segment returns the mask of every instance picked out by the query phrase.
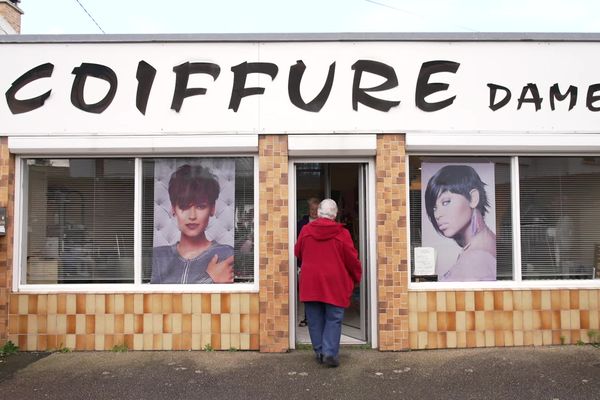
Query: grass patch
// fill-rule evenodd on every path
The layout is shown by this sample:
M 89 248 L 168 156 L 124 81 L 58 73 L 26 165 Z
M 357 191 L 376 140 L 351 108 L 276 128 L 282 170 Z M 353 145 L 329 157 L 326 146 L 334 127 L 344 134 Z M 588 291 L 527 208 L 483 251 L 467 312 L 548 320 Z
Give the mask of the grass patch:
M 0 357 L 4 357 L 13 354 L 17 353 L 19 349 L 19 347 L 15 345 L 12 341 L 8 340 L 0 349 Z

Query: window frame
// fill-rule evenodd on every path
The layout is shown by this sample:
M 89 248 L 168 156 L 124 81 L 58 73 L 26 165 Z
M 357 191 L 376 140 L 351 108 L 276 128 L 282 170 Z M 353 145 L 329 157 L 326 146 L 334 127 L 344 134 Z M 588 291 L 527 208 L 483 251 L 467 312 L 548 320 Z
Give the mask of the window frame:
M 476 153 L 467 151 L 454 153 L 444 152 L 433 152 L 407 151 L 405 161 L 405 170 L 409 172 L 410 158 L 422 156 L 433 157 L 496 157 L 500 156 L 510 158 L 512 230 L 513 262 L 513 280 L 461 282 L 412 282 L 412 273 L 410 265 L 412 260 L 410 226 L 410 177 L 408 173 L 405 174 L 406 200 L 406 224 L 407 242 L 408 288 L 415 291 L 466 290 L 511 289 L 517 290 L 532 289 L 600 289 L 600 279 L 554 280 L 523 280 L 521 260 L 520 195 L 519 157 L 576 157 L 591 156 L 600 157 L 600 153 L 530 153 L 508 152 L 486 152 Z
M 12 291 L 22 293 L 69 293 L 74 292 L 97 293 L 257 293 L 259 288 L 259 170 L 258 154 L 254 153 L 210 153 L 196 154 L 182 153 L 122 154 L 73 154 L 52 152 L 48 154 L 15 154 L 15 164 L 13 250 L 13 274 Z M 248 283 L 218 284 L 158 284 L 142 283 L 142 194 L 143 176 L 142 163 L 144 159 L 169 158 L 239 158 L 242 157 L 253 158 L 254 203 L 254 282 Z M 27 256 L 27 217 L 24 192 L 28 189 L 26 159 L 55 159 L 96 158 L 100 159 L 115 158 L 125 158 L 134 159 L 134 283 L 53 284 L 30 284 L 24 283 L 26 268 L 24 261 Z

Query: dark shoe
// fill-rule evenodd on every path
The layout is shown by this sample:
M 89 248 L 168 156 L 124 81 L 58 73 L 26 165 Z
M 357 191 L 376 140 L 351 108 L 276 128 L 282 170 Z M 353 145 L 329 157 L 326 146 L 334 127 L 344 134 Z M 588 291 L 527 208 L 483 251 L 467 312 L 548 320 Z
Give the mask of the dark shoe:
M 301 322 L 300 320 L 299 327 L 303 327 L 307 326 L 307 320 L 305 319 L 304 318 Z
M 337 357 L 329 356 L 324 356 L 323 359 L 323 363 L 330 367 L 338 367 L 339 365 L 339 360 Z
M 315 358 L 317 362 L 317 363 L 322 364 L 323 364 L 323 354 L 319 353 L 315 353 Z

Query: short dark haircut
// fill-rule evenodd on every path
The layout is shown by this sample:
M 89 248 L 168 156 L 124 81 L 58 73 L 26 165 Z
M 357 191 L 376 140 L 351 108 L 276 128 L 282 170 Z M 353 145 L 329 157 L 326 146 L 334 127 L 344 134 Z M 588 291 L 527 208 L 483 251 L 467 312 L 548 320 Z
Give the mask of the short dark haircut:
M 192 166 L 185 164 L 178 168 L 171 176 L 168 188 L 169 196 L 172 207 L 178 207 L 185 210 L 193 205 L 200 205 L 207 201 L 212 207 L 219 195 L 220 187 L 216 177 L 207 169 L 201 166 Z
M 447 165 L 436 172 L 429 181 L 425 193 L 425 206 L 428 217 L 437 232 L 441 233 L 435 220 L 434 209 L 438 196 L 447 191 L 452 193 L 459 194 L 463 196 L 470 201 L 471 199 L 470 191 L 474 189 L 478 190 L 479 194 L 479 202 L 476 207 L 484 216 L 490 205 L 488 201 L 485 188 L 486 184 L 482 181 L 477 173 L 471 166 L 465 165 Z

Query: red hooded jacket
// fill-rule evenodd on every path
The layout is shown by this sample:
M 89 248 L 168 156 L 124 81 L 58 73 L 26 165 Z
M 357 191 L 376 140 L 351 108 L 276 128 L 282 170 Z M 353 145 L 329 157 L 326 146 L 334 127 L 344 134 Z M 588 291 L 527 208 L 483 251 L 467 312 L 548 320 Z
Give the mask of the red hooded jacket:
M 320 218 L 304 226 L 301 231 L 295 247 L 295 256 L 301 261 L 302 265 L 299 282 L 300 286 L 300 301 L 304 302 L 311 301 L 323 302 L 340 307 L 348 307 L 350 303 L 350 297 L 356 284 L 360 282 L 362 272 L 360 260 L 349 233 L 341 224 L 325 218 Z

